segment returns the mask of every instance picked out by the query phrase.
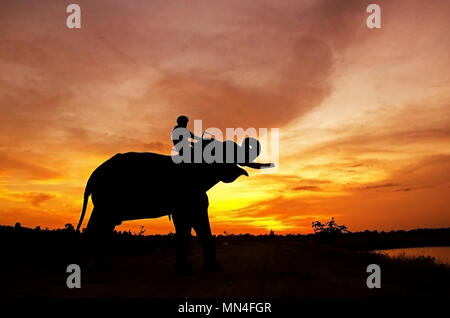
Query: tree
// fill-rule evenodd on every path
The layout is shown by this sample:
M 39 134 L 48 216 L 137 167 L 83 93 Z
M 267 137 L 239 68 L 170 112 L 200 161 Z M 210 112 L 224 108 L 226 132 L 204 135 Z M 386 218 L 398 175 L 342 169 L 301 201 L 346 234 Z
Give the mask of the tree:
M 140 229 L 138 233 L 138 236 L 143 236 L 146 231 L 144 226 L 142 225 L 139 226 Z
M 68 223 L 66 224 L 65 225 L 65 229 L 68 231 L 74 231 L 74 226 L 72 224 Z
M 330 234 L 337 234 L 350 233 L 350 232 L 345 225 L 339 225 L 335 222 L 335 218 L 333 217 L 332 216 L 331 220 L 325 223 L 321 223 L 320 221 L 316 221 L 312 222 L 312 227 L 314 231 L 315 234 L 325 234 L 323 233 Z

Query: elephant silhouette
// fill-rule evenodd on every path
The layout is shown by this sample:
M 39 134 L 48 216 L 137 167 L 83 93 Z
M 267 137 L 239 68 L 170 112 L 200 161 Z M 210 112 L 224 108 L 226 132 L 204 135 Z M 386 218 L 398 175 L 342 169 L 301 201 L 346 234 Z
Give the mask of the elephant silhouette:
M 162 217 L 167 215 L 172 216 L 176 234 L 176 269 L 188 269 L 192 268 L 188 260 L 188 255 L 192 228 L 194 229 L 204 251 L 204 270 L 216 270 L 220 268 L 216 262 L 216 252 L 208 215 L 208 197 L 206 192 L 220 181 L 227 183 L 235 181 L 239 176 L 244 175 L 249 176 L 247 172 L 235 163 L 175 163 L 171 156 L 152 153 L 142 153 L 130 152 L 116 154 L 96 168 L 89 178 L 85 189 L 83 207 L 77 228 L 79 232 L 86 211 L 88 200 L 90 195 L 94 206 L 86 228 L 86 236 L 98 244 L 99 252 L 105 249 L 104 243 L 109 244 L 109 239 L 115 227 L 124 221 L 131 220 Z M 251 162 L 245 162 L 238 164 L 255 168 L 263 168 L 271 165 Z M 242 145 L 250 144 L 247 139 Z

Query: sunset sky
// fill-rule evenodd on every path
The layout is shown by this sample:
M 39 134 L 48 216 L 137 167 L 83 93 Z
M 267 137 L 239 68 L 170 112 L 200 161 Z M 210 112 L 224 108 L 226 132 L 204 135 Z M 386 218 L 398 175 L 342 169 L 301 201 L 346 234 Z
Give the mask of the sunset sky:
M 187 0 L 29 1 L 0 1 L 0 224 L 55 228 L 78 223 L 86 181 L 97 166 L 117 152 L 146 151 L 171 154 L 170 134 L 178 115 L 185 114 L 192 120 L 203 119 L 203 127 L 279 128 L 279 165 L 275 174 L 263 174 L 247 168 L 251 177 L 241 177 L 231 184 L 219 184 L 209 191 L 211 224 L 214 233 L 293 233 L 310 233 L 313 220 L 327 221 L 333 216 L 354 231 L 403 229 L 450 226 L 450 27 L 450 1 L 397 0 L 393 1 L 311 0 Z M 172 223 L 165 217 L 155 220 L 142 220 L 125 223 L 118 228 L 135 230 L 143 224 L 147 234 L 175 232 Z M 82 28 L 77 30 L 66 28 L 66 6 L 75 2 L 81 6 Z M 381 6 L 382 29 L 368 29 L 366 7 L 374 2 Z

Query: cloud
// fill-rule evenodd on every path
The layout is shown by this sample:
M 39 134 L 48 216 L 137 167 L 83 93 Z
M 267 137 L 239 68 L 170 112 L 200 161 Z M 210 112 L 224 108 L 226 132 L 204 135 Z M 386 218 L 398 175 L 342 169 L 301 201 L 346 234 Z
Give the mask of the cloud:
M 49 200 L 55 198 L 56 196 L 52 194 L 36 192 L 25 192 L 21 193 L 7 193 L 6 198 L 8 198 L 14 200 L 22 201 L 26 201 L 32 204 L 33 206 L 38 207 L 44 202 Z
M 396 187 L 400 186 L 400 184 L 394 183 L 385 183 L 381 184 L 376 184 L 363 186 L 361 189 L 364 190 L 370 190 L 374 189 L 387 188 Z
M 346 160 L 345 167 L 342 162 L 338 164 L 342 168 L 358 168 L 379 166 L 384 160 L 379 154 L 387 154 L 394 158 L 398 154 L 405 154 L 416 151 L 428 155 L 435 153 L 445 152 L 445 148 L 450 142 L 450 107 L 443 97 L 425 99 L 403 105 L 379 106 L 374 113 L 364 114 L 357 120 L 342 125 L 337 129 L 331 128 L 316 132 L 325 134 L 328 138 L 300 149 L 297 157 L 302 158 L 311 158 L 319 156 L 328 156 L 332 154 Z M 360 119 L 364 117 L 364 123 L 359 123 Z M 311 133 L 314 133 L 314 127 Z
M 120 152 L 127 152 L 131 150 L 136 151 L 154 151 L 164 153 L 169 153 L 172 146 L 168 141 L 164 143 L 159 141 L 153 141 L 147 142 L 133 135 L 129 136 L 124 134 L 100 132 L 96 130 L 91 130 L 78 127 L 68 127 L 62 130 L 61 130 L 59 138 L 56 142 L 55 147 L 66 147 L 72 150 L 83 153 L 98 154 L 114 154 Z
M 432 155 L 423 157 L 415 162 L 398 169 L 392 173 L 392 177 L 400 181 L 404 185 L 410 188 L 426 188 L 430 189 L 435 187 L 444 188 L 450 183 L 450 154 L 440 154 L 438 155 Z
M 166 74 L 164 78 L 159 81 L 158 88 L 161 92 L 179 112 L 189 114 L 194 118 L 202 118 L 206 124 L 221 128 L 228 127 L 279 127 L 297 116 L 304 114 L 318 105 L 329 92 L 330 88 L 326 80 L 330 73 L 331 67 L 331 51 L 327 44 L 320 39 L 308 38 L 300 38 L 291 50 L 299 50 L 299 52 L 308 52 L 308 54 L 298 54 L 292 62 L 286 64 L 284 69 L 273 75 L 277 83 L 261 87 L 249 87 L 223 77 L 220 70 L 211 69 L 201 70 L 195 69 L 181 73 L 172 72 Z M 306 67 L 315 68 L 314 72 L 307 74 L 300 71 Z M 284 60 L 288 58 L 281 54 L 273 58 Z M 258 50 L 263 52 L 265 46 L 270 44 L 264 42 Z M 274 109 L 278 110 L 274 117 Z
M 126 3 L 122 1 L 109 1 L 106 5 L 81 0 L 84 26 L 79 32 L 70 31 L 56 23 L 65 12 L 64 4 L 56 4 L 52 1 L 42 1 L 32 10 L 21 10 L 24 1 L 1 3 L 8 27 L 2 37 L 2 54 L 0 61 L 5 71 L 0 79 L 3 87 L 8 93 L 1 102 L 6 126 L 2 125 L 2 132 L 40 141 L 45 140 L 74 121 L 85 130 L 90 123 L 113 132 L 117 126 L 110 122 L 123 116 L 136 118 L 162 108 L 154 119 L 166 124 L 179 113 L 188 113 L 191 117 L 204 119 L 208 126 L 225 127 L 278 127 L 318 106 L 331 91 L 330 77 L 333 70 L 333 51 L 341 50 L 357 39 L 360 3 L 356 1 L 321 1 L 313 3 L 289 2 L 280 5 L 278 1 L 254 2 L 244 4 L 240 1 L 194 1 L 187 5 L 175 1 Z M 138 95 L 128 89 L 119 97 L 117 87 L 138 77 L 148 84 Z M 115 108 L 110 103 L 121 103 L 123 107 Z M 161 142 L 159 134 L 154 142 Z M 125 24 L 116 21 L 134 21 Z M 9 126 L 7 122 L 21 124 Z
M 57 171 L 49 167 L 39 165 L 33 162 L 29 162 L 27 159 L 27 154 L 22 152 L 23 159 L 18 159 L 16 155 L 13 157 L 3 152 L 0 152 L 0 175 L 9 176 L 13 175 L 17 175 L 28 178 L 33 180 L 53 179 L 59 177 L 61 174 Z
M 408 192 L 416 190 L 427 189 L 431 189 L 435 187 L 431 186 L 424 186 L 422 187 L 410 187 L 397 189 L 394 191 L 399 192 Z
M 317 186 L 311 185 L 306 185 L 302 186 L 298 186 L 291 189 L 294 191 L 321 191 L 321 188 Z
M 176 110 L 204 120 L 208 126 L 222 127 L 280 127 L 316 108 L 331 92 L 331 78 L 334 62 L 333 54 L 343 49 L 359 38 L 358 10 L 362 5 L 356 1 L 337 1 L 332 3 L 320 1 L 311 6 L 301 3 L 284 6 L 275 11 L 273 15 L 267 16 L 267 7 L 276 7 L 274 2 L 268 2 L 263 5 L 254 3 L 254 8 L 240 12 L 240 7 L 235 7 L 236 11 L 241 13 L 242 19 L 237 19 L 238 33 L 232 28 L 212 37 L 208 31 L 204 35 L 199 31 L 182 53 L 187 55 L 200 53 L 206 59 L 196 59 L 187 66 L 166 67 L 157 88 Z

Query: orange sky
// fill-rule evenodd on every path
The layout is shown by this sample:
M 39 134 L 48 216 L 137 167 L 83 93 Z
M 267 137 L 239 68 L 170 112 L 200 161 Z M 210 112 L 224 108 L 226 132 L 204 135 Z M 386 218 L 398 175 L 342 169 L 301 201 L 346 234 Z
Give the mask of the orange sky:
M 193 119 L 202 119 L 204 127 L 263 127 L 280 129 L 279 168 L 276 174 L 263 175 L 249 169 L 250 178 L 240 178 L 232 184 L 220 184 L 209 191 L 212 228 L 215 233 L 267 233 L 271 228 L 277 233 L 311 233 L 311 221 L 335 218 L 353 231 L 368 229 L 384 230 L 450 226 L 450 158 L 449 1 L 375 1 L 382 8 L 382 29 L 368 29 L 365 24 L 367 5 L 373 1 L 331 0 L 244 1 L 240 0 L 186 1 L 182 0 L 36 1 L 0 1 L 0 225 L 20 222 L 25 226 L 58 227 L 78 221 L 85 183 L 93 169 L 116 152 L 149 151 L 170 154 L 170 132 L 177 116 L 182 113 Z M 148 234 L 175 231 L 167 218 L 124 223 L 119 229 L 135 229 L 142 223 Z M 68 30 L 65 25 L 65 7 L 74 1 L 82 8 L 82 30 Z

